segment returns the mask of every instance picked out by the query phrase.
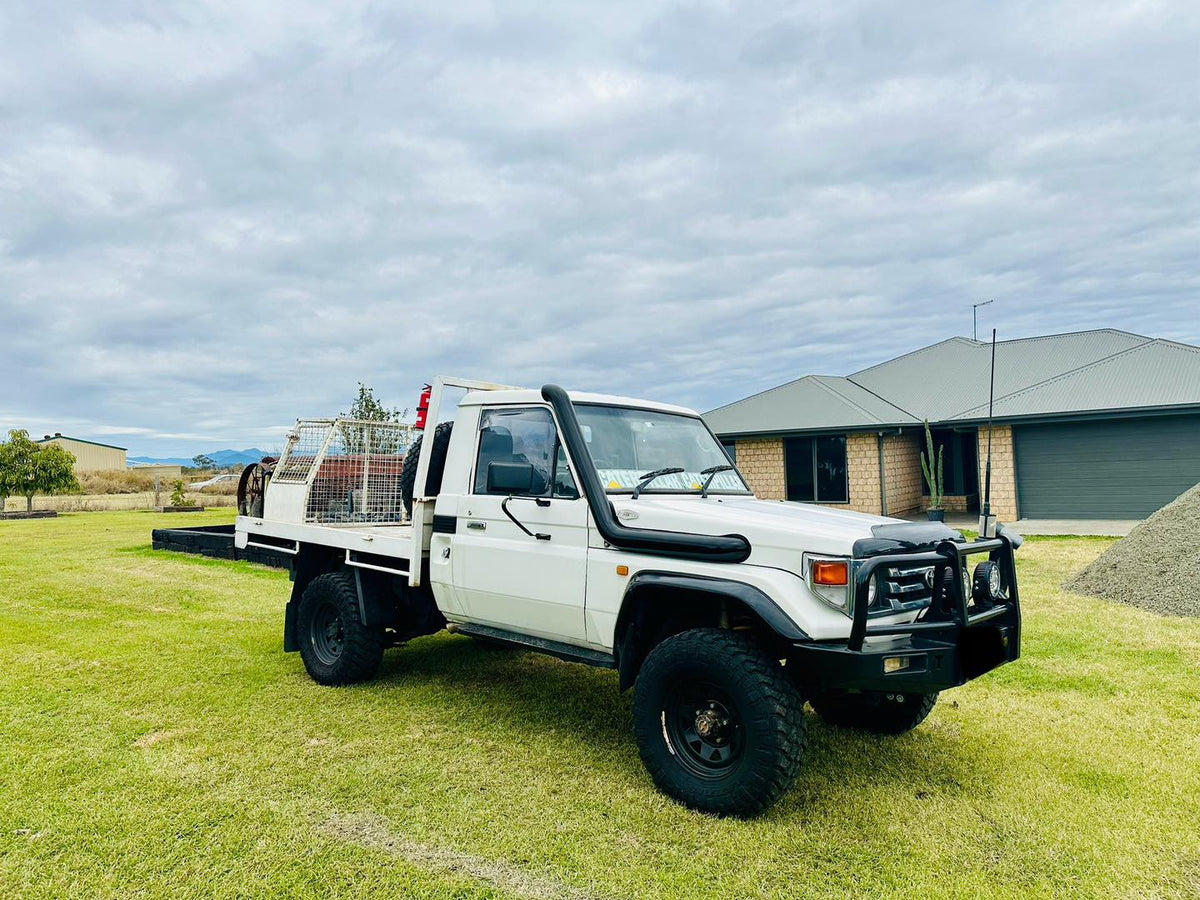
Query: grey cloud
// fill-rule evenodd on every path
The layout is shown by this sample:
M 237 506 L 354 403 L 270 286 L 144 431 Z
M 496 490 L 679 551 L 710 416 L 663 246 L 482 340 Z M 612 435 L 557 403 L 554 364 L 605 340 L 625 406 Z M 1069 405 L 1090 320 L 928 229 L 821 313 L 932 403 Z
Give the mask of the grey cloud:
M 377 3 L 158 4 L 7 4 L 0 23 L 0 426 L 121 436 L 138 451 L 175 454 L 270 441 L 290 418 L 344 409 L 361 378 L 393 404 L 412 405 L 423 380 L 440 371 L 532 385 L 545 381 L 711 407 L 808 372 L 843 373 L 970 328 L 970 302 L 995 297 L 981 321 L 1009 337 L 1106 325 L 1198 342 L 1200 207 L 1197 179 L 1200 14 L 1189 3 L 864 4 L 416 4 L 401 10 Z

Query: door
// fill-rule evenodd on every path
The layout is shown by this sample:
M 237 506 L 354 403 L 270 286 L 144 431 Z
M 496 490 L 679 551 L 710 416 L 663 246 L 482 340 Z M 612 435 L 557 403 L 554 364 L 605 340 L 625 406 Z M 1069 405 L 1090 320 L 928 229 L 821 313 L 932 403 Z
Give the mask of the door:
M 460 500 L 459 519 L 452 543 L 452 578 L 466 614 L 474 622 L 569 643 L 586 644 L 584 609 L 588 536 L 587 502 L 580 497 L 548 407 L 494 407 L 481 411 L 471 494 Z
M 1148 516 L 1200 481 L 1200 415 L 1177 416 L 1015 427 L 1014 434 L 1020 518 L 1140 519 Z

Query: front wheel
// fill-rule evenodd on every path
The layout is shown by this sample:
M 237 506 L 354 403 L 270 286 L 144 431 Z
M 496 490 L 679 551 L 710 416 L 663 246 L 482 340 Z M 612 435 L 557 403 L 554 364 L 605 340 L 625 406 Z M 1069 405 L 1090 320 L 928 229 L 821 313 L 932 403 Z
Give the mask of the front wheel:
M 899 735 L 912 730 L 929 716 L 938 698 L 938 693 L 830 692 L 812 698 L 810 702 L 819 716 L 831 725 L 856 729 L 878 734 Z
M 370 628 L 362 624 L 353 577 L 340 573 L 328 573 L 315 578 L 306 588 L 301 598 L 297 620 L 300 654 L 309 675 L 322 685 L 344 685 L 366 681 L 374 677 L 380 667 L 385 644 L 385 634 L 383 628 Z
M 658 788 L 691 808 L 723 815 L 753 816 L 772 806 L 795 781 L 807 741 L 802 699 L 776 660 L 746 635 L 719 629 L 694 629 L 666 639 L 650 653 L 638 676 L 634 705 L 635 732 L 643 762 Z

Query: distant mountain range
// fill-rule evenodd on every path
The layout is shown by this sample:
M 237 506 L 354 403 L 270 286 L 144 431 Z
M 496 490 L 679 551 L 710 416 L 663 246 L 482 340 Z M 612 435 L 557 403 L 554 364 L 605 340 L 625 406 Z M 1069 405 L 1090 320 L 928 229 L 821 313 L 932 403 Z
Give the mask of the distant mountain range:
M 265 451 L 255 448 L 242 450 L 227 449 L 202 454 L 209 457 L 221 468 L 238 466 L 258 462 L 266 455 Z M 174 457 L 166 458 L 154 458 L 142 456 L 131 456 L 126 458 L 129 465 L 168 465 L 193 466 L 193 460 L 189 458 Z

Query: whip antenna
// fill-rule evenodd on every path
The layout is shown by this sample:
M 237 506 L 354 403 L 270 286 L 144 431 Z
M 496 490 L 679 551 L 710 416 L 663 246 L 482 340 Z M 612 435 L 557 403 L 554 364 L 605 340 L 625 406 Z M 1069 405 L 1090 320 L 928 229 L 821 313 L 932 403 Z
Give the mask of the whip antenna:
M 996 517 L 991 514 L 990 500 L 992 467 L 993 424 L 996 336 L 996 330 L 993 328 L 991 354 L 991 364 L 988 415 L 988 441 L 985 476 L 985 487 L 983 504 L 979 527 L 980 537 L 986 538 L 995 537 Z

